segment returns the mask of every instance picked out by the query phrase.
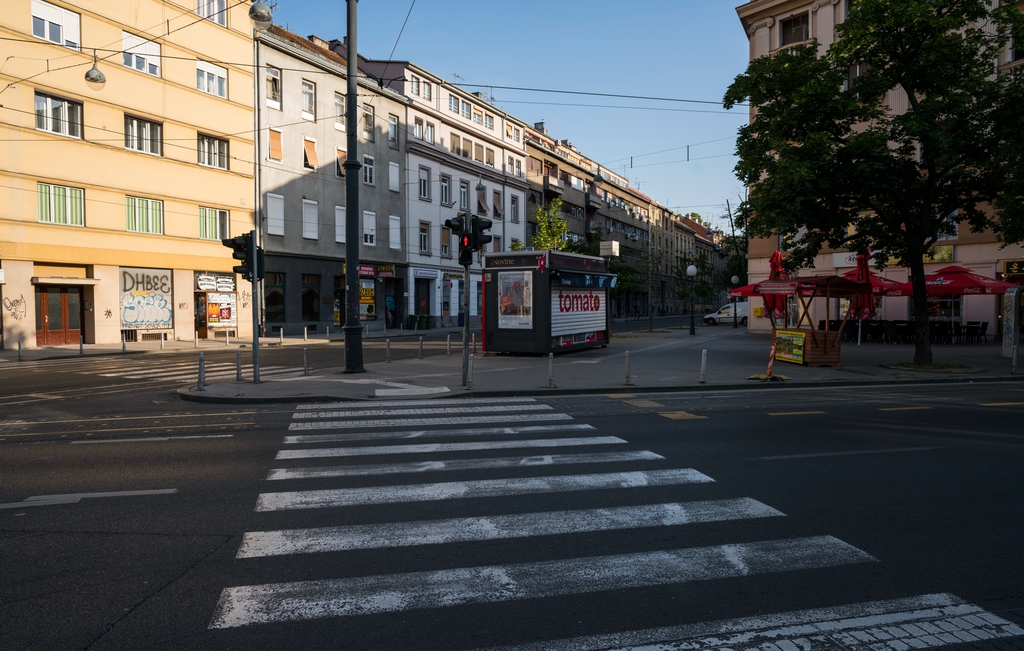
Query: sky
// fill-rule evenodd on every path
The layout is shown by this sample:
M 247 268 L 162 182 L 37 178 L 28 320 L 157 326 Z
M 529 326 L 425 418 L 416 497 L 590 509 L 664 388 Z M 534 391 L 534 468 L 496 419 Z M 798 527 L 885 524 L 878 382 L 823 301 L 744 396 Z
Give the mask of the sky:
M 748 43 L 734 8 L 740 1 L 716 0 L 520 0 L 516 2 L 446 0 L 363 0 L 358 3 L 358 44 L 360 53 L 372 59 L 409 60 L 449 81 L 459 80 L 469 90 L 492 96 L 494 105 L 530 124 L 544 120 L 552 138 L 570 140 L 584 155 L 628 178 L 632 186 L 678 212 L 696 212 L 726 230 L 725 200 L 735 206 L 744 188 L 733 172 L 736 131 L 747 119 L 746 108 L 724 111 L 720 102 L 731 81 L 747 67 Z M 341 39 L 346 32 L 346 0 L 276 0 L 274 22 L 300 35 Z M 516 91 L 484 87 L 491 85 L 692 100 L 712 103 L 693 103 Z

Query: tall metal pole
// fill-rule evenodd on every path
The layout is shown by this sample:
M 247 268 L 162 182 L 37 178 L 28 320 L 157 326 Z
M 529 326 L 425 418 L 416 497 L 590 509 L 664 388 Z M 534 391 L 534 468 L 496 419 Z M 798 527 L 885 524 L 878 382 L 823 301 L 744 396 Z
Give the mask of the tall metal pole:
M 259 312 L 260 308 L 259 293 L 259 281 L 260 273 L 266 271 L 258 268 L 259 262 L 258 254 L 261 229 L 260 220 L 261 208 L 260 169 L 260 107 L 259 94 L 260 78 L 258 31 L 254 29 L 253 37 L 254 51 L 254 131 L 253 135 L 254 147 L 254 228 L 252 235 L 253 249 L 250 253 L 253 257 L 253 271 L 251 304 L 253 328 L 253 344 L 252 348 L 253 368 L 253 383 L 260 384 L 259 341 Z
M 345 269 L 346 301 L 346 321 L 343 329 L 344 335 L 345 363 L 344 372 L 349 373 L 363 372 L 362 328 L 359 323 L 359 299 L 360 285 L 358 269 L 359 263 L 359 191 L 361 163 L 357 159 L 358 132 L 360 128 L 358 112 L 358 89 L 357 0 L 347 0 L 347 95 L 346 99 L 347 155 L 343 166 L 346 176 L 346 246 Z
M 653 331 L 653 271 L 652 248 L 652 241 L 650 229 L 650 222 L 648 222 L 648 293 L 649 330 L 649 331 Z
M 695 290 L 695 275 L 690 277 L 691 290 L 690 293 L 690 335 L 696 335 L 695 328 L 694 306 Z
M 469 334 L 470 318 L 469 308 L 470 300 L 470 265 L 463 265 L 464 271 L 463 294 L 463 311 L 464 321 L 462 337 L 463 337 L 463 345 L 462 384 L 468 388 L 469 342 Z M 466 219 L 469 219 L 468 213 Z

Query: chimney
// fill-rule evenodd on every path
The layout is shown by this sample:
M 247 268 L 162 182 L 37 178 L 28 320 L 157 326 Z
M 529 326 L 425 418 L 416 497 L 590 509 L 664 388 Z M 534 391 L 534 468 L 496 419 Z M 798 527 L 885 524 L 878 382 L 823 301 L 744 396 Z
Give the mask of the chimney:
M 547 137 L 547 133 L 545 121 L 541 121 L 534 124 L 534 128 L 543 135 Z
M 307 36 L 308 41 L 321 48 L 326 49 L 330 49 L 330 43 L 324 39 L 318 36 L 314 35 Z
M 482 92 L 478 91 L 477 92 L 473 92 L 472 95 L 473 95 L 479 99 L 483 100 L 483 96 Z

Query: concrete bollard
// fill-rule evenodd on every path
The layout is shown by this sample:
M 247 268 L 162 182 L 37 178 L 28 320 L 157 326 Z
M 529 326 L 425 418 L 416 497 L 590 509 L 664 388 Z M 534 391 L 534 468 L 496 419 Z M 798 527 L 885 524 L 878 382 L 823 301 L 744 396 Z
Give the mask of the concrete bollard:
M 631 381 L 630 366 L 630 355 L 629 351 L 626 351 L 624 356 L 625 364 L 625 374 L 624 385 L 629 385 L 633 382 Z
M 468 361 L 467 377 L 467 381 L 466 390 L 472 390 L 473 375 L 474 359 L 474 355 L 470 353 Z
M 419 338 L 418 357 L 418 359 L 423 359 L 423 338 L 421 335 Z
M 707 351 L 708 350 L 704 349 L 702 351 L 701 366 L 699 383 L 704 385 L 706 377 Z
M 18 343 L 18 360 L 19 362 L 23 361 L 22 346 L 23 348 L 23 340 L 19 338 Z
M 553 357 L 553 353 L 549 353 L 548 360 L 548 379 L 547 388 L 554 388 L 554 374 Z
M 122 352 L 126 352 L 126 338 L 124 334 L 122 332 L 121 338 L 122 348 Z
M 386 356 L 385 363 L 391 363 L 391 343 L 390 339 L 386 339 Z
M 284 340 L 283 327 L 283 326 L 279 328 L 279 344 L 283 345 Z
M 230 334 L 227 330 L 225 333 L 225 344 L 226 346 L 230 346 Z
M 165 347 L 166 335 L 167 334 L 162 332 L 161 334 L 160 332 L 160 348 L 162 351 Z
M 309 367 L 308 352 L 308 348 L 303 348 L 304 360 L 304 375 L 309 377 Z
M 79 349 L 79 353 L 80 355 L 84 355 L 84 337 L 80 335 Z
M 200 353 L 199 356 L 198 381 L 198 391 L 204 391 L 206 382 L 205 370 L 204 353 Z
M 330 340 L 330 325 L 326 326 L 325 340 L 329 342 Z
M 195 331 L 194 336 L 194 348 L 198 348 L 198 343 L 199 339 L 198 335 L 198 331 Z
M 446 351 L 447 356 L 451 356 L 451 336 L 449 333 L 447 336 L 446 348 L 447 352 Z
M 308 326 L 304 326 L 303 329 L 303 341 L 308 341 Z
M 236 351 L 236 381 L 242 381 L 242 354 L 240 349 Z

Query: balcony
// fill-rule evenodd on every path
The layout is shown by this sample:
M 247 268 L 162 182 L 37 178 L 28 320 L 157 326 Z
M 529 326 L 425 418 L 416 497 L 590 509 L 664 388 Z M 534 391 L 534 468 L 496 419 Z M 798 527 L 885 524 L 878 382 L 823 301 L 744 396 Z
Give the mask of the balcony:
M 563 192 L 562 182 L 558 178 L 551 176 L 544 176 L 544 192 L 549 192 L 555 195 L 561 196 Z

